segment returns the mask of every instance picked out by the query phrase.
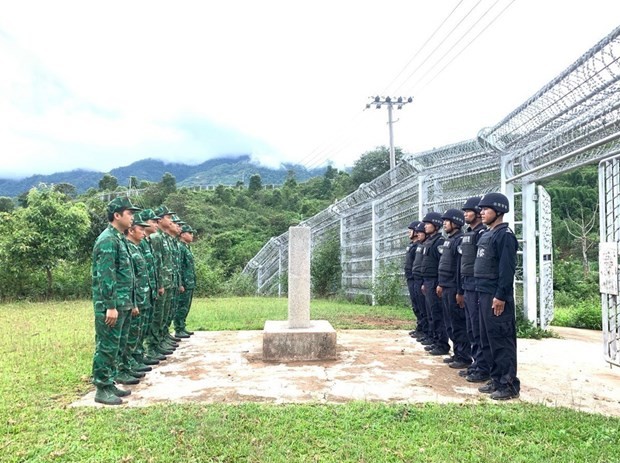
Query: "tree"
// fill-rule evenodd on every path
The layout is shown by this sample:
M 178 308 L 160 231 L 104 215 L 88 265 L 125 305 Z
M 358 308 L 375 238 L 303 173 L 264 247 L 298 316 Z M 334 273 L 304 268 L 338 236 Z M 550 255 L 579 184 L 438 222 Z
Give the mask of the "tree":
M 139 188 L 139 184 L 138 179 L 136 176 L 130 176 L 129 181 L 129 188 L 132 189 L 137 189 Z
M 171 193 L 175 192 L 176 190 L 176 179 L 172 173 L 166 172 L 162 177 L 162 179 L 160 183 L 160 187 L 164 190 L 166 196 Z
M 58 192 L 64 195 L 69 199 L 74 199 L 77 195 L 77 190 L 75 186 L 71 184 L 66 182 L 61 182 L 63 183 L 54 184 L 52 188 L 53 190 Z
M 251 195 L 253 196 L 262 189 L 262 182 L 260 174 L 256 173 L 258 174 L 253 174 L 250 178 L 248 190 Z
M 47 294 L 49 298 L 52 294 L 52 270 L 60 260 L 73 258 L 79 248 L 80 241 L 89 230 L 90 222 L 86 206 L 82 203 L 67 203 L 63 194 L 51 189 L 44 189 L 32 188 L 28 194 L 28 203 L 27 207 L 19 209 L 14 213 L 14 224 L 12 238 L 8 245 L 8 251 L 11 256 L 34 271 L 44 269 L 47 277 Z
M 0 196 L 0 212 L 9 212 L 13 211 L 15 207 L 15 203 L 14 202 L 10 197 L 6 197 L 2 196 L 1 198 Z
M 112 175 L 108 173 L 106 173 L 99 182 L 98 186 L 101 191 L 114 191 L 118 186 L 118 182 L 117 178 Z
M 389 154 L 389 150 L 386 146 L 381 146 L 372 151 L 367 152 L 361 155 L 359 159 L 355 162 L 351 171 L 351 178 L 354 188 L 359 187 L 362 183 L 367 183 L 373 180 L 390 169 Z M 395 156 L 397 164 L 402 160 L 403 154 L 401 148 L 395 148 Z

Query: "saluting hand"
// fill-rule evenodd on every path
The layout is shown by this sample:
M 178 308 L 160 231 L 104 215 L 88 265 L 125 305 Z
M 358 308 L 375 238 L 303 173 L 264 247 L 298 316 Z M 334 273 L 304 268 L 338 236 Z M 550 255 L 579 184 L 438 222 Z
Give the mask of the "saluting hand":
M 117 309 L 113 308 L 111 309 L 107 309 L 106 312 L 105 324 L 111 328 L 114 327 L 118 318 L 118 314 Z
M 493 307 L 493 312 L 495 316 L 499 316 L 503 313 L 505 306 L 505 301 L 500 300 L 496 298 L 493 298 L 492 309 Z

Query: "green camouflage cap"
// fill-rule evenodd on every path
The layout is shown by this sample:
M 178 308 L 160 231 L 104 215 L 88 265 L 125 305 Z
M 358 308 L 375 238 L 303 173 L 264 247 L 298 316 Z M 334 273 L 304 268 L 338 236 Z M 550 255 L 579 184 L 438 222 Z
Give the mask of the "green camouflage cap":
M 165 205 L 161 205 L 160 207 L 156 208 L 154 212 L 157 216 L 159 218 L 161 218 L 166 215 L 171 215 L 175 214 L 175 212 L 168 209 Z
M 145 209 L 140 212 L 140 215 L 143 222 L 147 222 L 149 220 L 156 220 L 159 218 L 158 217 L 152 209 Z
M 134 215 L 132 223 L 132 227 L 135 226 L 149 227 L 149 224 L 144 222 L 140 213 Z
M 195 233 L 195 231 L 191 226 L 187 225 L 183 225 L 181 228 L 181 233 Z
M 118 197 L 110 201 L 107 207 L 108 213 L 112 214 L 117 212 L 121 212 L 124 210 L 138 211 L 141 209 L 132 204 L 129 198 L 125 197 Z
M 176 223 L 181 223 L 182 221 L 177 215 L 173 215 L 172 217 L 172 221 Z

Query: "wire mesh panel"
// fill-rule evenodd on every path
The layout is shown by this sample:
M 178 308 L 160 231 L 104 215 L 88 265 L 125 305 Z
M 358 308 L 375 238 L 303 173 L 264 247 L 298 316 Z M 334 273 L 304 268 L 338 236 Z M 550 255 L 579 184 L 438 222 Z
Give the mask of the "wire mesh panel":
M 605 358 L 609 363 L 620 366 L 620 302 L 618 296 L 619 289 L 618 272 L 619 265 L 618 258 L 618 242 L 620 242 L 620 158 L 616 157 L 609 160 L 601 162 L 599 166 L 600 233 L 599 268 L 599 276 L 602 306 L 602 324 L 604 344 L 604 352 Z

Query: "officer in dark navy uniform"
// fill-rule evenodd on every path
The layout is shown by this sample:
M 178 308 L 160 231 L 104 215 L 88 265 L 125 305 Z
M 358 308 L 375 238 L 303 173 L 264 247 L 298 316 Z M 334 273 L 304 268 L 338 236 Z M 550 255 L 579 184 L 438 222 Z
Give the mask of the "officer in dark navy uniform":
M 492 362 L 490 366 L 490 380 L 486 385 L 479 388 L 479 392 L 490 393 L 491 398 L 497 400 L 506 400 L 518 397 L 520 390 L 520 382 L 517 376 L 516 326 L 514 298 L 514 280 L 518 242 L 513 232 L 503 220 L 503 215 L 509 211 L 509 203 L 507 197 L 500 193 L 488 193 L 482 197 L 479 203 L 482 221 L 489 229 L 479 237 L 477 255 L 474 265 L 474 276 L 476 280 L 476 289 L 479 293 L 481 343 L 483 350 L 489 349 Z
M 406 279 L 413 312 L 416 319 L 416 328 L 408 333 L 410 336 L 416 338 L 423 335 L 423 332 L 420 326 L 422 317 L 420 309 L 424 310 L 424 318 L 426 315 L 424 307 L 419 307 L 415 297 L 414 279 L 412 271 L 413 264 L 415 257 L 418 244 L 417 236 L 414 228 L 422 222 L 418 221 L 412 221 L 408 227 L 409 243 L 406 250 L 404 271 Z
M 425 296 L 422 291 L 423 279 L 422 271 L 423 249 L 422 245 L 426 239 L 425 224 L 420 221 L 414 230 L 418 244 L 416 250 L 412 268 L 414 296 L 416 304 L 420 311 L 420 317 L 417 329 L 422 331 L 422 335 L 417 337 L 417 341 L 424 345 L 429 345 L 434 344 L 429 322 L 430 319 Z
M 443 360 L 453 369 L 465 369 L 472 364 L 471 348 L 467 334 L 465 310 L 463 302 L 457 302 L 457 294 L 460 269 L 460 260 L 461 256 L 458 251 L 463 234 L 462 229 L 464 222 L 464 213 L 458 209 L 449 209 L 442 215 L 444 232 L 447 236 L 440 251 L 441 255 L 438 268 L 438 278 L 437 295 L 441 298 L 443 307 L 443 315 L 449 338 L 452 342 L 454 355 Z
M 464 212 L 464 218 L 467 228 L 462 238 L 459 250 L 461 255 L 460 276 L 460 285 L 457 296 L 459 304 L 464 303 L 466 316 L 466 324 L 468 336 L 470 342 L 473 361 L 472 365 L 464 372 L 459 373 L 470 382 L 487 382 L 490 378 L 489 364 L 490 360 L 483 357 L 482 349 L 480 343 L 480 313 L 478 295 L 475 285 L 474 270 L 474 264 L 476 257 L 478 239 L 486 229 L 481 220 L 479 204 L 481 197 L 477 196 L 467 199 L 462 208 Z
M 438 283 L 438 270 L 440 255 L 439 248 L 443 245 L 444 239 L 440 233 L 443 222 L 442 215 L 437 212 L 428 212 L 423 219 L 427 238 L 422 245 L 422 267 L 423 283 L 422 290 L 426 299 L 427 309 L 430 316 L 430 329 L 434 343 L 424 348 L 432 355 L 447 355 L 450 350 L 449 340 L 443 315 L 443 309 L 441 301 L 436 292 Z

